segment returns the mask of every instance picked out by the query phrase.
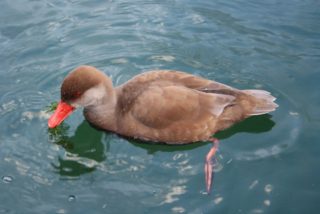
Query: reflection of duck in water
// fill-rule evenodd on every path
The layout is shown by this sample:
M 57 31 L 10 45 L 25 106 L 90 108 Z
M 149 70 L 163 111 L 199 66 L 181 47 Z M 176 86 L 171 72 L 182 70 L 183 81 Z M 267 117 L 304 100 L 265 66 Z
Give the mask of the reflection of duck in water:
M 104 145 L 102 142 L 102 132 L 92 129 L 89 124 L 85 121 L 78 127 L 73 137 L 69 137 L 62 135 L 61 137 L 59 134 L 53 133 L 53 138 L 59 138 L 55 139 L 55 143 L 64 147 L 68 153 L 68 157 L 64 158 L 59 157 L 59 165 L 52 164 L 56 168 L 62 176 L 76 176 L 93 171 L 96 168 L 93 166 L 88 166 L 93 162 L 101 162 L 105 160 L 105 152 Z M 61 128 L 68 129 L 65 126 Z
M 223 84 L 191 75 L 183 72 L 164 70 L 147 72 L 139 75 L 120 86 L 113 88 L 111 80 L 104 74 L 92 66 L 81 66 L 70 73 L 65 79 L 61 88 L 61 100 L 55 112 L 48 121 L 49 128 L 57 127 L 78 105 L 84 107 L 84 114 L 87 120 L 95 126 L 127 136 L 145 140 L 163 142 L 170 144 L 185 144 L 200 141 L 213 141 L 213 146 L 206 156 L 205 168 L 207 191 L 210 191 L 212 176 L 212 158 L 215 154 L 218 146 L 218 139 L 211 137 L 215 133 L 225 129 L 250 116 L 264 114 L 275 110 L 278 105 L 273 102 L 275 98 L 267 91 L 259 90 L 239 90 Z

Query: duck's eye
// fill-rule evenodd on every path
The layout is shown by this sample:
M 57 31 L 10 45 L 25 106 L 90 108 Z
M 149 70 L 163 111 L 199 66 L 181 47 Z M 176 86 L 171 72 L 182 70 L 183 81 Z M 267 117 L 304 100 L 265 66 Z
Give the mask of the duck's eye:
M 73 95 L 74 99 L 76 99 L 80 97 L 82 93 L 80 91 L 76 91 Z

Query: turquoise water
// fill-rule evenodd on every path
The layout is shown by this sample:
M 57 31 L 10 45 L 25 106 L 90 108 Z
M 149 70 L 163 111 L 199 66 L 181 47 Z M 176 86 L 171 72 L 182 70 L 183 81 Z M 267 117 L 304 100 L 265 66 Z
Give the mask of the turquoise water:
M 320 83 L 320 2 L 311 0 L 299 1 L 221 1 L 190 0 L 174 1 L 151 1 L 54 0 L 50 1 L 20 0 L 1 0 L 0 5 L 0 207 L 0 213 L 207 213 L 318 213 L 320 208 L 320 173 L 319 169 L 320 157 L 320 110 Z M 204 156 L 212 146 L 208 143 L 181 146 L 149 145 L 93 129 L 85 122 L 80 109 L 68 119 L 62 128 L 54 133 L 47 130 L 48 114 L 44 112 L 45 107 L 59 98 L 59 87 L 65 75 L 79 64 L 89 64 L 97 67 L 112 77 L 114 84 L 120 84 L 143 71 L 160 68 L 181 70 L 225 83 L 242 89 L 259 88 L 268 90 L 277 97 L 278 110 L 269 115 L 251 118 L 219 134 L 221 141 L 215 169 L 214 186 L 210 195 L 206 195 L 203 170 Z

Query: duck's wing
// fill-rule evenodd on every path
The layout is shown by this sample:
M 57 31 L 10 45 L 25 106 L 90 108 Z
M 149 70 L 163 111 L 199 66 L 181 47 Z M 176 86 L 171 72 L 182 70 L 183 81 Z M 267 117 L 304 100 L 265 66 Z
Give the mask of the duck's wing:
M 223 90 L 232 90 L 232 88 L 223 84 L 192 75 L 184 72 L 168 70 L 157 70 L 155 71 L 146 72 L 136 76 L 121 86 L 117 87 L 118 95 L 118 104 L 117 109 L 123 114 L 130 113 L 138 121 L 150 127 L 158 127 L 166 126 L 174 122 L 181 121 L 188 121 L 193 120 L 195 123 L 198 118 L 204 119 L 204 114 L 210 114 L 217 118 L 223 111 L 225 107 L 233 103 L 235 96 L 225 93 L 212 93 L 212 90 L 216 91 Z
M 174 124 L 182 126 L 187 126 L 191 124 L 203 123 L 203 124 L 218 117 L 223 111 L 225 107 L 232 104 L 235 98 L 233 96 L 220 94 L 209 94 L 205 93 L 178 85 L 171 85 L 163 86 L 161 82 L 158 84 L 154 84 L 145 89 L 142 93 L 133 100 L 122 100 L 123 103 L 129 104 L 122 109 L 124 109 L 123 113 L 131 115 L 137 122 L 142 124 L 145 126 L 156 129 L 163 129 Z

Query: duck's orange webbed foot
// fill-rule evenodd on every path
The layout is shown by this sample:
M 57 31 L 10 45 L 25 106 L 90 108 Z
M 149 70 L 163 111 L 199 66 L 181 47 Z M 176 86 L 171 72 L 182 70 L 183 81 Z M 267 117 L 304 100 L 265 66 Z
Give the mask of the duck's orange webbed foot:
M 211 189 L 213 178 L 213 167 L 214 167 L 213 163 L 213 159 L 218 149 L 219 141 L 217 138 L 210 138 L 210 141 L 212 141 L 213 145 L 209 152 L 207 153 L 205 161 L 205 168 L 204 166 L 205 175 L 206 189 L 208 194 L 209 194 Z

